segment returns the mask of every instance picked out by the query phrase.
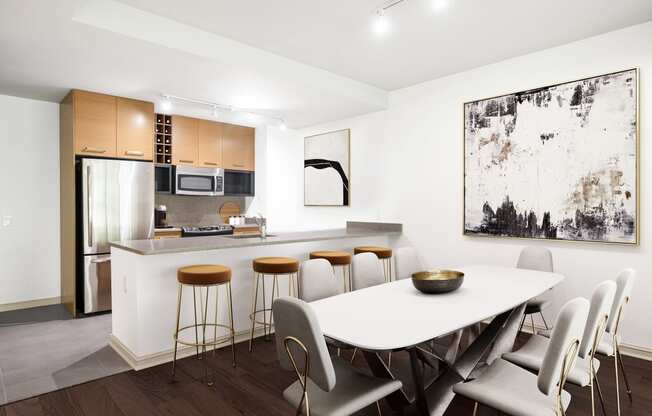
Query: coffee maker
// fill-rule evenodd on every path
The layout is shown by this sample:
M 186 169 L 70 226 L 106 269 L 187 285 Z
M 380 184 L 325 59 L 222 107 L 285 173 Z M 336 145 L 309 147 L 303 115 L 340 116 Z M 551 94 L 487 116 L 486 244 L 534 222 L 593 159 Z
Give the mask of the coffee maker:
M 166 228 L 168 227 L 167 222 L 167 207 L 164 205 L 160 205 L 156 206 L 154 211 L 155 219 L 155 228 Z

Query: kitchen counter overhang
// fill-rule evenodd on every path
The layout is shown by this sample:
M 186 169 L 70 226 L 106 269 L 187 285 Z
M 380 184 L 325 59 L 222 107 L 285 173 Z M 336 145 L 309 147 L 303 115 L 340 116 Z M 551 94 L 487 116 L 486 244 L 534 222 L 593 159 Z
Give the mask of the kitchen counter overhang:
M 353 222 L 349 221 L 346 228 L 337 229 L 306 231 L 272 234 L 266 238 L 254 237 L 214 236 L 155 240 L 137 240 L 111 243 L 111 246 L 117 248 L 141 255 L 151 255 L 212 250 L 281 244 L 300 243 L 305 242 L 392 235 L 401 233 L 403 225 L 394 223 L 360 222 Z
M 111 250 L 112 331 L 110 345 L 136 370 L 171 361 L 178 286 L 176 271 L 181 267 L 194 264 L 222 264 L 232 268 L 233 311 L 237 342 L 249 340 L 251 304 L 254 285 L 252 262 L 255 257 L 278 256 L 291 256 L 301 261 L 308 260 L 310 251 L 321 250 L 344 250 L 352 253 L 354 247 L 363 245 L 394 246 L 400 237 L 402 230 L 401 224 L 362 222 L 347 222 L 347 228 L 284 233 L 264 239 L 258 238 L 232 238 L 221 236 L 152 240 L 142 240 L 113 243 Z M 183 291 L 182 325 L 190 325 L 193 315 L 193 288 Z M 276 289 L 281 296 L 289 294 L 288 278 L 278 278 Z M 218 310 L 221 320 L 226 318 L 226 302 L 221 297 Z M 195 353 L 192 347 L 179 350 L 178 358 Z M 215 303 L 210 301 L 207 316 L 213 317 L 215 313 Z M 269 301 L 273 285 L 270 281 L 265 290 Z M 342 279 L 341 270 L 336 270 L 336 278 Z M 227 335 L 220 330 L 218 337 Z M 211 289 L 211 298 L 215 295 Z

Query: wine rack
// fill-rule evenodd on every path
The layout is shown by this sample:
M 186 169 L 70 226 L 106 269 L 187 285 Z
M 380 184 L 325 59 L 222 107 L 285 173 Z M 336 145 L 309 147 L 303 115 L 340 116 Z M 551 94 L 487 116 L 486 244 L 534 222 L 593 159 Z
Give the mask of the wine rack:
M 156 114 L 156 125 L 154 142 L 156 159 L 156 163 L 161 164 L 166 164 L 170 165 L 172 162 L 172 118 L 170 115 L 160 114 Z

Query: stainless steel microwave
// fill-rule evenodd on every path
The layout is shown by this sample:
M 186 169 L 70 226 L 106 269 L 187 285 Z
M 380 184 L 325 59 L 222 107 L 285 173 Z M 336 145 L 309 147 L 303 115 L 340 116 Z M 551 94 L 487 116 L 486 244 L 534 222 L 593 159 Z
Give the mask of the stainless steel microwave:
M 181 195 L 218 196 L 224 195 L 224 170 L 220 168 L 205 168 L 178 166 L 174 168 L 174 193 Z

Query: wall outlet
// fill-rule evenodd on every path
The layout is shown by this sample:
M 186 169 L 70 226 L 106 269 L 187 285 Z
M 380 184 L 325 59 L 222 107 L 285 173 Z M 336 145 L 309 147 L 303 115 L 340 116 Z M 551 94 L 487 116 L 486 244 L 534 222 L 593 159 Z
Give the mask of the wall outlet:
M 11 225 L 13 218 L 13 216 L 7 215 L 3 216 L 2 217 L 2 227 L 7 227 Z

